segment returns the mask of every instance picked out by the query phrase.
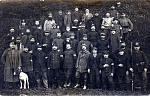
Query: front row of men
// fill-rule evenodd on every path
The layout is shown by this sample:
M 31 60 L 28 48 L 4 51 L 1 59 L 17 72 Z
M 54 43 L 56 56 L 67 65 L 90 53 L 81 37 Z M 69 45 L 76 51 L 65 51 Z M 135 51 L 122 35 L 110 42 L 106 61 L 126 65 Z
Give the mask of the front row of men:
M 149 62 L 148 61 L 147 57 L 143 51 L 140 51 L 140 47 L 138 42 L 137 41 L 134 45 L 133 52 L 129 52 L 131 51 L 123 48 L 125 47 L 120 48 L 118 51 L 111 53 L 104 51 L 101 53 L 98 52 L 96 47 L 93 48 L 91 53 L 87 50 L 87 46 L 83 43 L 81 47 L 81 51 L 77 54 L 73 51 L 70 44 L 66 44 L 66 49 L 63 53 L 59 50 L 57 45 L 53 43 L 52 50 L 47 56 L 42 50 L 42 46 L 38 46 L 36 51 L 31 55 L 28 51 L 28 48 L 24 48 L 24 50 L 19 56 L 19 52 L 15 49 L 16 44 L 10 43 L 10 48 L 6 49 L 3 54 L 1 60 L 2 58 L 2 62 L 4 65 L 4 76 L 5 86 L 8 87 L 17 84 L 18 80 L 17 71 L 18 68 L 22 68 L 23 72 L 27 73 L 29 77 L 30 85 L 33 86 L 35 85 L 34 79 L 36 82 L 38 87 L 42 86 L 41 85 L 41 81 L 42 81 L 45 88 L 51 87 L 52 88 L 57 88 L 55 87 L 61 88 L 62 86 L 66 88 L 72 85 L 75 85 L 74 88 L 81 87 L 85 90 L 89 85 L 89 88 L 101 88 L 104 90 L 131 90 L 131 87 L 133 87 L 131 83 L 134 83 L 134 89 L 140 82 L 143 91 L 146 92 L 147 80 L 147 71 Z M 122 46 L 124 45 L 123 43 Z M 82 86 L 79 85 L 84 85 Z

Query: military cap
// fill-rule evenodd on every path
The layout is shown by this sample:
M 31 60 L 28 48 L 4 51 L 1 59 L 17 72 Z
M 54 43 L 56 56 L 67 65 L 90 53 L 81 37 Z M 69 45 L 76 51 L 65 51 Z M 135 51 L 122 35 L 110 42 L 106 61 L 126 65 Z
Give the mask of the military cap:
M 72 32 L 69 34 L 72 36 L 76 35 Z
M 40 45 L 38 45 L 37 48 L 42 48 L 42 46 Z
M 140 47 L 140 46 L 139 42 L 135 42 L 134 45 L 134 47 Z
M 105 36 L 107 34 L 105 33 L 100 33 L 100 36 Z
M 17 37 L 16 40 L 20 40 L 20 37 Z
M 108 54 L 110 53 L 106 50 L 107 51 L 103 51 L 102 54 Z

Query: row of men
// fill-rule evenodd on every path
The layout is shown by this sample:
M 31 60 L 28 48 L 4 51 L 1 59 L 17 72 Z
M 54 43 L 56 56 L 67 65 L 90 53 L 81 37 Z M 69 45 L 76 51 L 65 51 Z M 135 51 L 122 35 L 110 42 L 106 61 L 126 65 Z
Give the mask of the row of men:
M 12 43 L 10 44 L 10 48 L 6 49 L 3 54 L 1 59 L 4 65 L 4 81 L 6 82 L 6 86 L 13 82 L 13 84 L 15 84 L 14 82 L 18 82 L 18 77 L 17 73 L 18 67 L 20 70 L 20 68 L 29 75 L 29 81 L 31 82 L 35 80 L 36 80 L 38 87 L 42 86 L 41 85 L 41 79 L 43 83 L 45 88 L 57 86 L 61 88 L 64 83 L 63 87 L 68 87 L 75 82 L 73 82 L 75 79 L 76 85 L 73 87 L 76 88 L 80 86 L 80 80 L 83 80 L 83 85 L 84 85 L 83 89 L 86 89 L 89 83 L 91 88 L 100 88 L 100 86 L 105 90 L 109 88 L 110 90 L 114 90 L 114 86 L 120 90 L 130 90 L 131 86 L 132 79 L 135 85 L 134 87 L 138 86 L 140 86 L 136 84 L 141 84 L 141 86 L 144 92 L 146 92 L 147 80 L 147 71 L 149 63 L 147 57 L 143 51 L 140 51 L 140 47 L 138 42 L 135 42 L 133 50 L 132 55 L 127 53 L 127 50 L 123 48 L 119 49 L 116 53 L 111 54 L 110 55 L 108 51 L 103 51 L 103 53 L 98 53 L 97 48 L 93 48 L 91 53 L 87 50 L 87 46 L 86 44 L 82 44 L 82 46 L 81 50 L 78 55 L 71 49 L 71 45 L 69 44 L 66 45 L 66 49 L 63 53 L 58 50 L 58 47 L 55 43 L 52 47 L 52 51 L 47 55 L 42 50 L 42 46 L 38 46 L 36 51 L 32 55 L 28 52 L 28 48 L 24 48 L 24 51 L 20 54 L 21 53 L 17 50 L 15 48 L 16 45 Z M 131 73 L 134 73 L 134 78 L 133 76 L 131 80 Z M 60 77 L 65 76 L 63 81 Z M 32 73 L 33 71 L 35 74 L 35 78 Z M 64 71 L 63 75 L 60 73 Z

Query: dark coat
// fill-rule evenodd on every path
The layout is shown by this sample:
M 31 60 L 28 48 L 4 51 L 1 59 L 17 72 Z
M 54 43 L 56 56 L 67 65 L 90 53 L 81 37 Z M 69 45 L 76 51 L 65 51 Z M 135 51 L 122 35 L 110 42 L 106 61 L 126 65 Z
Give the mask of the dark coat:
M 85 52 L 81 51 L 80 51 L 78 55 L 76 66 L 77 70 L 76 68 L 76 71 L 83 73 L 88 71 L 89 66 L 89 62 L 90 58 L 89 60 L 90 52 L 88 51 L 83 51 Z
M 42 44 L 42 40 L 44 32 L 42 30 L 38 29 L 37 28 L 34 32 L 33 36 L 35 37 L 36 42 Z
M 64 16 L 62 15 L 56 15 L 55 21 L 56 19 L 56 24 L 60 27 L 64 27 Z
M 53 40 L 57 38 L 57 33 L 60 33 L 60 30 L 56 28 L 57 29 L 51 29 L 50 33 L 51 37 Z
M 121 56 L 122 55 L 116 54 L 115 63 L 115 71 L 117 76 L 126 76 L 126 71 L 128 71 L 129 67 L 128 68 L 129 64 L 129 61 L 127 55 L 125 55 L 125 54 Z M 119 64 L 123 64 L 123 67 L 118 66 Z
M 87 34 L 88 30 L 84 28 L 82 29 L 78 29 L 77 34 L 77 40 L 80 41 L 83 39 L 84 34 Z
M 42 43 L 43 45 L 46 44 L 47 44 L 47 46 L 43 46 L 43 51 L 46 53 L 48 52 L 49 53 L 52 49 L 52 45 L 53 39 L 49 36 L 43 36 Z
M 74 39 L 71 39 L 70 42 L 72 49 L 76 54 L 77 52 L 78 40 Z
M 53 44 L 56 44 L 62 53 L 64 49 L 64 40 L 60 38 L 57 38 L 53 40 Z
M 76 53 L 72 50 L 68 50 L 64 51 L 64 68 L 66 69 L 70 69 L 74 68 L 74 63 L 76 59 Z
M 81 22 L 82 18 L 81 14 L 79 13 L 81 12 L 73 12 L 71 16 L 72 16 L 72 21 L 73 23 L 76 18 L 78 21 L 79 22 Z
M 61 58 L 64 57 L 60 55 L 62 54 L 57 50 L 56 51 L 52 50 L 48 55 L 48 60 L 47 64 L 48 68 L 53 69 L 59 69 L 60 67 Z
M 114 73 L 114 63 L 112 59 L 108 58 L 106 58 L 102 57 L 100 61 L 100 67 L 102 76 L 104 77 L 111 74 L 112 73 Z M 105 63 L 106 64 L 110 65 L 108 67 L 104 67 Z
M 97 42 L 99 39 L 99 37 L 98 32 L 94 31 L 95 32 L 92 31 L 88 33 L 88 39 L 93 45 L 93 46 L 97 47 Z
M 120 48 L 120 38 L 118 34 L 117 33 L 113 35 L 111 33 L 110 40 L 110 51 L 113 52 L 114 52 Z
M 105 50 L 108 50 L 109 49 L 108 45 L 109 47 L 109 40 L 108 39 L 104 40 L 100 40 L 102 39 L 98 40 L 98 46 L 97 44 L 98 49 L 98 52 L 101 52 Z
M 21 40 L 23 45 L 28 47 L 31 39 L 33 36 L 29 34 L 28 35 L 24 35 L 22 36 L 22 40 Z
M 101 24 L 102 20 L 99 16 L 95 16 L 91 18 L 91 20 L 95 26 L 97 33 L 101 28 Z
M 33 55 L 34 67 L 34 71 L 37 72 L 42 72 L 40 71 L 44 72 L 48 69 L 47 68 L 45 61 L 47 60 L 45 60 L 46 54 L 42 51 L 35 51 L 35 53 Z
M 33 63 L 30 61 L 32 58 L 31 54 L 27 52 L 22 52 L 21 55 L 22 67 L 22 71 L 25 72 L 29 72 L 33 70 Z
M 97 54 L 97 56 L 95 57 L 91 54 L 89 58 L 90 61 L 89 66 L 90 69 L 94 68 L 98 68 L 99 71 L 100 69 L 100 62 L 101 54 Z
M 148 68 L 149 66 L 149 61 L 146 55 L 143 51 L 134 52 L 136 51 L 134 51 L 132 56 L 133 60 L 132 58 L 133 62 L 132 60 L 133 64 L 134 72 L 137 73 L 143 72 L 144 70 L 144 68 Z M 142 63 L 143 61 L 143 65 Z M 131 68 L 131 65 L 130 66 Z
M 18 68 L 19 67 L 23 64 L 21 64 L 21 59 L 19 51 L 15 50 L 14 50 L 13 54 L 14 53 L 12 56 L 12 49 L 8 48 L 9 49 L 6 49 L 2 55 L 2 56 L 1 60 L 4 65 L 4 81 L 9 82 L 15 82 L 19 81 L 18 75 L 14 75 L 14 72 L 17 72 Z

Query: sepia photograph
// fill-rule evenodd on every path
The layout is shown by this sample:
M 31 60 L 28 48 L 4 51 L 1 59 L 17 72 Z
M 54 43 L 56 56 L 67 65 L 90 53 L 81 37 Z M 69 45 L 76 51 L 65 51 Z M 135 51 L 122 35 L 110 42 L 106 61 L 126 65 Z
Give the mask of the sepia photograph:
M 0 96 L 43 96 L 86 96 L 115 95 L 119 96 L 124 95 L 137 96 L 150 94 L 150 0 L 0 0 Z

